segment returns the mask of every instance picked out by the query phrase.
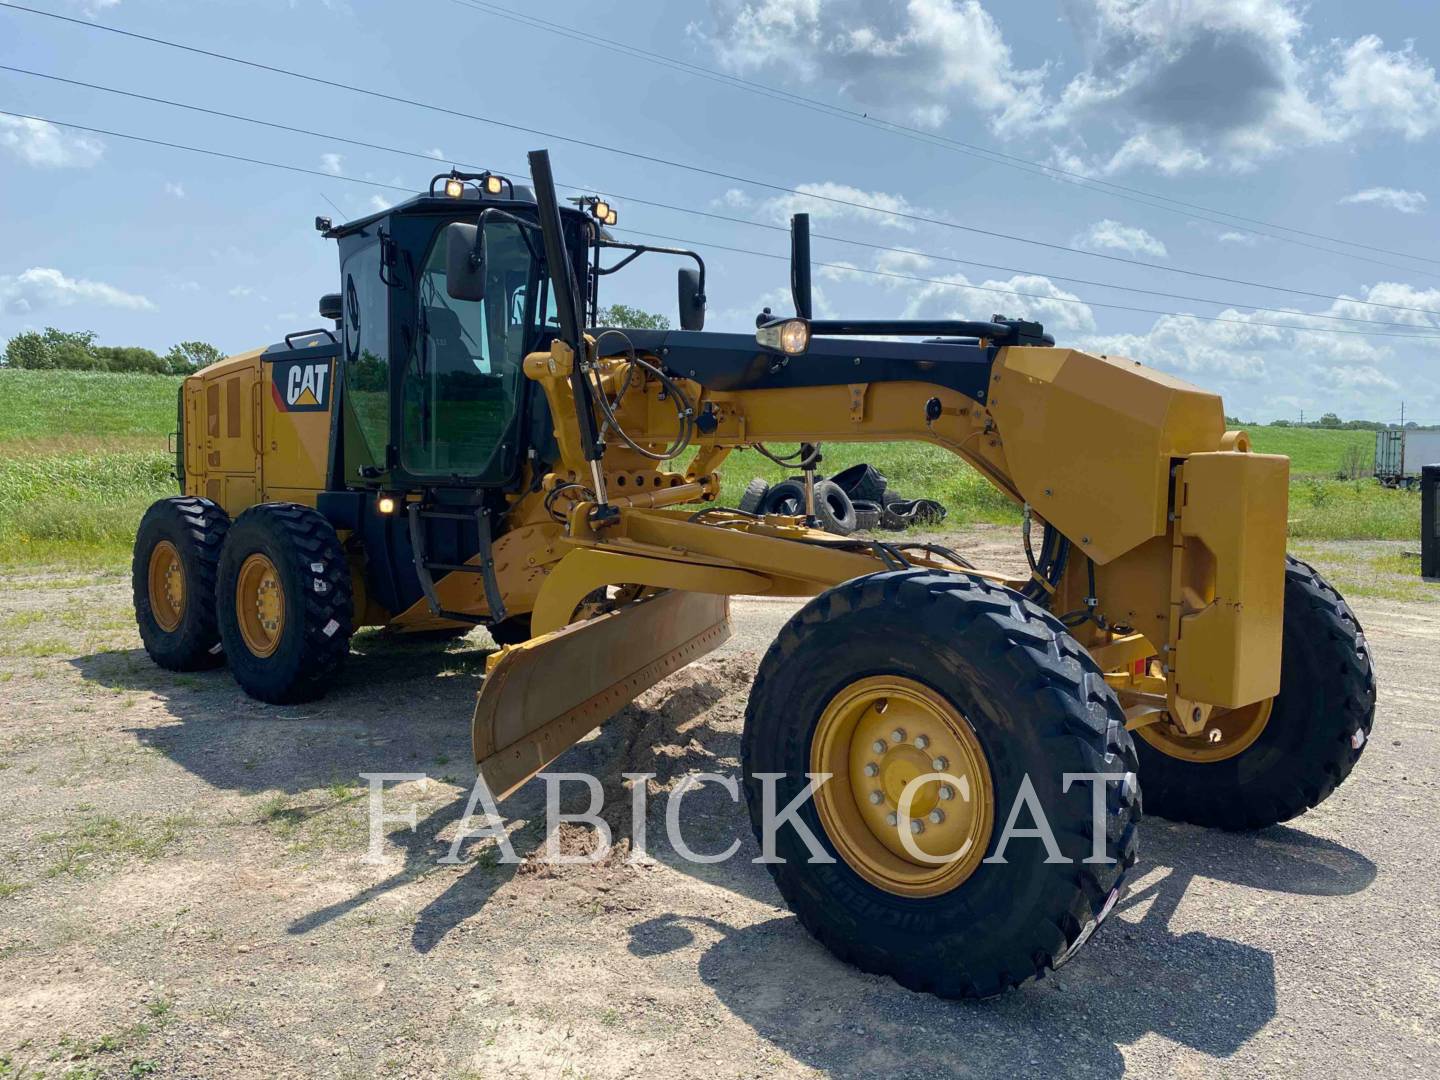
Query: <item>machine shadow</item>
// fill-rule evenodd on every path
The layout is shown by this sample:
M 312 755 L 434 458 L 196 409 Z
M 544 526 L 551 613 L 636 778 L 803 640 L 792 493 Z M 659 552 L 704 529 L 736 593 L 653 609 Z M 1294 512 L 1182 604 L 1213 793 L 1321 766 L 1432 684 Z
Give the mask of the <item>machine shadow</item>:
M 379 634 L 358 635 L 342 677 L 323 700 L 291 706 L 273 706 L 248 698 L 238 687 L 226 668 L 180 675 L 157 667 L 141 649 L 105 651 L 69 661 L 87 682 L 120 691 L 146 691 L 159 696 L 174 722 L 130 729 L 138 743 L 159 752 L 215 788 L 246 793 L 281 791 L 293 795 L 337 780 L 357 785 L 360 772 L 420 771 L 468 786 L 472 777 L 469 725 L 488 653 L 493 647 L 482 632 L 447 644 L 399 639 Z
M 1145 821 L 1136 887 L 1104 930 L 1068 965 L 1033 987 L 986 1002 L 944 1002 L 836 961 L 788 914 L 744 927 L 675 913 L 632 926 L 629 952 L 641 962 L 710 936 L 697 972 L 734 1014 L 796 1059 L 841 1074 L 902 1075 L 876 1053 L 922 1027 L 934 1037 L 910 1039 L 904 1073 L 931 1076 L 967 1072 L 976 1055 L 1022 1068 L 1120 1074 L 1125 1066 L 1119 1048 L 1153 1032 L 1218 1059 L 1234 1053 L 1276 1013 L 1273 958 L 1262 950 L 1199 930 L 1174 931 L 1169 924 L 1196 878 L 1304 896 L 1344 895 L 1365 889 L 1376 875 L 1374 863 L 1352 850 L 1283 825 L 1252 834 L 1219 833 L 1152 819 Z M 467 790 L 472 778 L 468 725 L 489 642 L 477 634 L 447 648 L 369 638 L 359 641 L 344 678 L 326 700 L 282 709 L 246 699 L 223 669 L 189 677 L 162 672 L 138 651 L 103 653 L 72 661 L 87 679 L 119 689 L 158 691 L 178 722 L 133 733 L 210 784 L 226 790 L 299 792 L 337 776 L 354 783 L 361 771 L 408 771 L 448 777 Z M 784 906 L 757 854 L 744 804 L 711 779 L 683 794 L 683 843 L 692 851 L 714 856 L 740 841 L 733 857 L 706 865 L 683 858 L 666 837 L 666 806 L 678 779 L 699 772 L 739 777 L 743 692 L 754 662 L 728 658 L 676 676 L 629 707 L 550 766 L 550 772 L 588 772 L 602 780 L 606 818 L 621 843 L 634 836 L 625 773 L 650 773 L 646 851 L 665 866 L 771 907 Z M 400 866 L 385 879 L 294 921 L 288 931 L 303 935 L 437 869 L 450 848 L 447 830 L 465 811 L 464 791 L 408 829 L 392 831 L 386 842 L 402 854 Z M 519 868 L 499 862 L 489 841 L 461 845 L 462 870 L 416 916 L 411 947 L 424 954 L 482 908 Z M 537 778 L 501 804 L 517 855 L 536 856 L 544 842 L 545 784 Z M 562 808 L 580 810 L 589 795 L 580 783 L 563 786 Z
M 1121 904 L 1112 920 L 1072 962 L 1036 984 L 985 1002 L 953 1002 L 907 991 L 889 979 L 866 975 L 832 957 L 789 915 L 738 928 L 715 918 L 667 914 L 632 926 L 629 951 L 642 961 L 713 938 L 701 955 L 697 972 L 731 1011 L 766 1039 L 807 1065 L 838 1075 L 969 1075 L 982 1060 L 987 1074 L 1013 1070 L 1031 1074 L 1120 1075 L 1126 1070 L 1121 1048 L 1152 1032 L 1218 1060 L 1230 1057 L 1277 1013 L 1274 959 L 1263 949 L 1198 930 L 1176 931 L 1170 925 L 1194 880 L 1204 877 L 1260 890 L 1301 895 L 1340 895 L 1362 891 L 1375 878 L 1375 864 L 1350 849 L 1281 825 L 1253 835 L 1221 834 L 1151 819 L 1147 823 L 1137 887 Z M 885 1049 L 904 1045 L 903 1066 Z M 730 865 L 743 880 L 756 867 Z

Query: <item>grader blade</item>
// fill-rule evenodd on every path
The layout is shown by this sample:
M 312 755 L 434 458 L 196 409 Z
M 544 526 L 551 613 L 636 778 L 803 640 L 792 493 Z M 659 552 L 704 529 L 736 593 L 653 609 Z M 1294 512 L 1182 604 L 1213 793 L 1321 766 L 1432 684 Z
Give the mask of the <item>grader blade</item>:
M 487 673 L 478 698 L 472 726 L 473 747 L 478 770 L 497 799 L 508 796 L 563 752 L 661 679 L 723 644 L 731 636 L 727 596 L 672 591 L 504 650 Z

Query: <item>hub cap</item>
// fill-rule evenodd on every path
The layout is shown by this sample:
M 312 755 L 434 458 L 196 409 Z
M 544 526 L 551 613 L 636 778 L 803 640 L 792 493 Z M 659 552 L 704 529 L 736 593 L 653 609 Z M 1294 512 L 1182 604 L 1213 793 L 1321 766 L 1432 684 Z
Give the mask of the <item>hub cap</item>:
M 833 774 L 814 796 L 822 825 L 843 860 L 870 883 L 892 894 L 917 897 L 939 895 L 956 887 L 969 877 L 984 856 L 994 822 L 994 796 L 988 766 L 976 734 L 965 717 L 933 689 L 899 675 L 864 678 L 844 688 L 824 709 L 811 742 L 810 771 Z M 912 786 L 908 815 L 902 803 L 907 786 Z
M 237 577 L 235 602 L 240 632 L 245 644 L 251 653 L 258 657 L 269 657 L 276 649 L 284 631 L 285 617 L 285 596 L 278 572 L 272 561 L 264 554 L 256 553 L 246 558 Z
M 1215 709 L 1204 730 L 1195 735 L 1184 735 L 1166 719 L 1139 727 L 1136 731 L 1149 745 L 1174 758 L 1202 764 L 1215 763 L 1238 755 L 1250 747 L 1265 729 L 1272 712 L 1274 698 L 1232 710 Z
M 179 625 L 184 615 L 185 603 L 185 577 L 178 549 L 169 541 L 160 541 L 152 549 L 148 565 L 148 593 L 151 612 L 158 626 L 165 632 L 173 632 Z

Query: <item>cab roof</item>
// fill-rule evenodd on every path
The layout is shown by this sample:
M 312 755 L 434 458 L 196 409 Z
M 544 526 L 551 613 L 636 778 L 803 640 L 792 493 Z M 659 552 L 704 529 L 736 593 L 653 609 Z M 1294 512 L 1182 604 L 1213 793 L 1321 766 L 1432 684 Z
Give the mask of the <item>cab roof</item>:
M 475 203 L 507 209 L 535 207 L 536 202 L 532 189 L 525 185 L 515 184 L 510 198 L 482 197 L 478 190 L 468 187 L 460 198 L 426 193 L 421 193 L 390 207 L 340 225 L 334 226 L 324 233 L 325 238 L 337 238 L 358 232 L 377 221 L 392 214 L 413 211 L 443 211 L 452 208 L 458 203 Z

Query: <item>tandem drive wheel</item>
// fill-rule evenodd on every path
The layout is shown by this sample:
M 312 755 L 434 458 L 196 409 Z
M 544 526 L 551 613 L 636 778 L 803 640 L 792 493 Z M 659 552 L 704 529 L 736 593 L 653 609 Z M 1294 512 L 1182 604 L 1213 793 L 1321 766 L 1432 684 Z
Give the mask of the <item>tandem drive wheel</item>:
M 1204 732 L 1188 738 L 1165 720 L 1137 729 L 1137 744 L 1148 812 L 1176 820 L 1233 830 L 1261 828 L 1293 818 L 1325 800 L 1352 771 L 1369 739 L 1375 708 L 1375 675 L 1363 632 L 1345 600 L 1307 564 L 1289 557 L 1286 564 L 1280 694 L 1255 705 L 1214 714 Z
M 225 661 L 219 649 L 214 593 L 219 555 L 230 522 L 223 509 L 211 501 L 196 497 L 179 496 L 158 500 L 147 511 L 137 531 L 132 566 L 134 608 L 141 639 L 148 654 L 160 666 L 177 671 L 193 671 L 217 666 Z
M 345 659 L 352 630 L 352 597 L 349 567 L 332 525 L 312 508 L 288 503 L 263 503 L 244 511 L 231 526 L 220 555 L 216 592 L 219 629 L 233 676 L 249 696 L 278 705 L 312 700 L 323 695 L 337 675 Z
M 1140 807 L 1134 751 L 1118 701 L 1085 651 L 1052 617 L 1017 594 L 974 577 L 899 570 L 856 579 L 815 598 L 788 623 L 764 658 L 748 703 L 742 761 L 752 822 L 763 844 L 766 775 L 778 774 L 771 806 L 784 807 L 810 783 L 806 774 L 831 774 L 797 813 L 832 861 L 810 861 L 810 847 L 789 823 L 775 831 L 775 861 L 767 864 L 783 896 L 807 928 L 839 957 L 912 988 L 950 997 L 983 997 L 1025 982 L 1070 957 L 1112 909 L 1135 854 Z M 1049 829 L 1042 840 L 1036 810 Z

